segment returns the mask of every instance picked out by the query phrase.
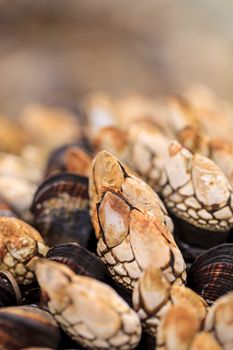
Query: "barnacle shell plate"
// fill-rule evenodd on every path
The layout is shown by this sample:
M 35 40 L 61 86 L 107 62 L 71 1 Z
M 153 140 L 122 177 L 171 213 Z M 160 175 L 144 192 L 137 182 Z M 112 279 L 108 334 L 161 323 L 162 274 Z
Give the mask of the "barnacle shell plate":
M 61 264 L 49 261 L 41 261 L 37 266 L 36 272 L 39 284 L 48 295 L 50 299 L 48 306 L 50 310 L 64 330 L 75 340 L 94 349 L 101 349 L 105 348 L 118 349 L 130 349 L 135 347 L 139 341 L 141 333 L 141 328 L 139 319 L 135 312 L 129 308 L 128 304 L 121 299 L 115 291 L 103 283 L 88 277 L 75 275 L 70 269 Z

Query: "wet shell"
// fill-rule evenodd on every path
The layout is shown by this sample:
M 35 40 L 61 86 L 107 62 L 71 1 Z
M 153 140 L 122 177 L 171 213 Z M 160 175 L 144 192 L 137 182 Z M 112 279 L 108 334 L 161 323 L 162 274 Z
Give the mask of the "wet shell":
M 46 177 L 53 175 L 56 173 L 67 172 L 71 172 L 79 175 L 88 177 L 90 173 L 92 159 L 85 151 L 76 144 L 69 144 L 58 148 L 51 154 L 47 166 Z
M 141 332 L 141 328 L 139 319 L 137 315 L 117 294 L 113 289 L 103 283 L 89 277 L 76 275 L 65 265 L 50 261 L 44 260 L 37 264 L 36 273 L 38 281 L 43 291 L 48 294 L 49 300 L 48 306 L 51 312 L 60 325 L 74 340 L 78 341 L 83 345 L 95 349 L 111 348 L 112 350 L 117 349 L 134 349 L 140 340 Z
M 0 269 L 6 271 L 10 272 L 19 284 L 30 284 L 34 279 L 34 272 L 35 264 L 38 259 L 38 257 L 46 255 L 48 249 L 45 245 L 43 240 L 39 233 L 32 227 L 26 223 L 16 218 L 0 217 Z
M 204 252 L 199 256 L 196 259 L 188 272 L 188 276 L 187 280 L 188 286 L 204 298 L 207 302 L 211 304 L 217 299 L 228 292 L 233 290 L 233 244 L 222 244 L 208 250 Z
M 160 191 L 162 186 L 164 185 L 164 180 L 166 180 L 163 175 L 164 162 L 166 157 L 169 140 L 157 127 L 150 123 L 146 123 L 138 122 L 139 123 L 132 124 L 129 129 L 129 162 L 133 169 L 156 191 Z
M 201 327 L 201 323 L 196 314 L 193 310 L 186 307 L 186 305 L 179 304 L 171 306 L 167 314 L 163 318 L 158 328 L 157 345 L 156 350 L 175 350 L 182 349 L 189 350 L 192 342 Z
M 205 319 L 207 308 L 206 302 L 198 295 L 190 289 L 183 286 L 175 285 L 171 285 L 162 274 L 161 270 L 151 265 L 144 272 L 142 276 L 137 282 L 133 292 L 133 305 L 135 310 L 138 314 L 146 331 L 155 337 L 157 333 L 157 328 L 165 314 L 168 312 L 172 305 L 181 304 L 185 305 L 189 309 L 193 309 L 201 323 Z
M 205 323 L 205 331 L 212 333 L 225 350 L 229 350 L 233 348 L 233 293 L 230 293 L 220 298 L 213 304 L 209 310 Z
M 66 243 L 64 244 L 58 245 L 54 247 L 49 250 L 46 257 L 51 260 L 62 263 L 66 265 L 77 274 L 91 277 L 97 279 L 104 282 L 107 278 L 107 272 L 105 264 L 94 254 L 89 251 L 85 248 L 76 243 Z
M 0 331 L 1 335 L 0 342 L 0 348 L 4 350 L 16 350 L 27 347 L 47 347 L 56 348 L 59 342 L 59 329 L 57 324 L 52 316 L 48 312 L 40 310 L 36 308 L 27 306 L 23 306 L 17 307 L 0 308 Z
M 8 272 L 0 271 L 0 307 L 9 306 L 11 306 L 19 304 L 22 302 L 20 289 L 16 281 L 12 275 Z
M 154 265 L 163 269 L 170 282 L 182 283 L 185 278 L 185 265 L 181 254 L 175 243 L 172 235 L 167 228 L 165 222 L 169 227 L 171 222 L 161 201 L 154 191 L 142 181 L 131 175 L 127 169 L 114 157 L 106 152 L 100 152 L 96 157 L 93 163 L 93 173 L 91 179 L 90 189 L 92 213 L 92 218 L 96 235 L 98 240 L 97 249 L 98 254 L 107 265 L 110 274 L 114 280 L 128 288 L 133 289 L 136 281 L 141 275 L 143 270 L 153 261 Z
M 75 174 L 65 173 L 52 176 L 40 185 L 34 197 L 31 209 L 34 216 L 34 223 L 43 236 L 46 242 L 50 245 L 54 245 L 71 241 L 80 243 L 82 245 L 87 246 L 91 236 L 92 228 L 89 212 L 88 180 L 86 177 L 82 177 Z

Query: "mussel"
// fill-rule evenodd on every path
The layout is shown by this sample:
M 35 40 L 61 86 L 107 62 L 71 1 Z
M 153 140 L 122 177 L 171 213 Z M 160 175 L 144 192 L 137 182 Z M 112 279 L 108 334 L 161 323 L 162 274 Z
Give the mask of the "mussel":
M 45 347 L 47 348 L 43 347 L 26 347 L 28 348 L 24 348 L 20 350 L 54 350 L 56 349 L 49 348 Z
M 84 246 L 87 246 L 90 240 L 93 231 L 89 211 L 88 178 L 69 173 L 62 173 L 50 177 L 40 185 L 34 197 L 31 209 L 34 216 L 34 225 L 41 233 L 47 243 L 52 246 L 67 242 L 77 242 Z
M 16 350 L 29 347 L 43 347 L 56 348 L 60 339 L 59 332 L 59 328 L 53 317 L 47 312 L 34 307 L 24 306 L 20 306 L 16 307 L 8 307 L 0 309 L 0 348 L 3 350 Z
M 207 305 L 204 299 L 190 289 L 184 286 L 174 285 L 176 284 L 171 285 L 163 275 L 162 271 L 151 264 L 143 273 L 141 277 L 137 282 L 133 292 L 133 305 L 140 318 L 146 332 L 156 337 L 157 333 L 157 329 L 161 321 L 164 316 L 172 306 L 172 305 L 181 304 L 185 305 L 188 309 L 193 309 L 201 323 L 204 321 L 207 310 Z
M 93 223 L 98 241 L 97 248 L 97 253 L 106 264 L 110 274 L 115 281 L 129 289 L 133 289 L 137 280 L 141 275 L 143 270 L 151 263 L 158 267 L 163 269 L 170 282 L 182 283 L 185 279 L 185 264 L 181 254 L 168 228 L 172 229 L 172 223 L 162 202 L 153 190 L 141 180 L 130 174 L 130 171 L 114 157 L 105 151 L 98 153 L 93 163 L 92 175 L 90 181 L 90 190 L 92 217 Z
M 82 275 L 88 276 L 102 281 L 106 281 L 107 277 L 107 270 L 105 264 L 101 260 L 101 259 L 94 254 L 89 251 L 84 247 L 76 243 L 63 243 L 65 244 L 58 245 L 54 247 L 49 250 L 46 257 L 50 260 L 62 263 L 66 265 L 77 274 Z
M 101 282 L 89 277 L 76 275 L 66 265 L 52 261 L 46 260 L 42 260 L 37 264 L 36 271 L 37 279 L 43 291 L 47 294 L 49 299 L 48 306 L 50 311 L 60 325 L 71 338 L 92 349 L 101 349 L 106 348 L 127 350 L 135 348 L 140 339 L 141 333 L 141 327 L 139 319 L 136 313 L 118 295 L 112 288 Z
M 188 272 L 187 279 L 187 285 L 200 295 L 210 304 L 214 302 L 214 301 L 228 292 L 233 291 L 233 244 L 230 243 L 226 244 L 222 244 L 207 250 L 197 257 L 193 264 Z
M 190 262 L 205 249 L 212 247 L 218 244 L 227 242 L 229 238 L 229 233 L 233 225 L 233 191 L 229 182 L 221 170 L 209 159 L 197 154 L 193 154 L 176 141 L 172 141 L 169 147 L 167 159 L 164 170 L 167 180 L 161 192 L 165 202 L 170 212 L 173 216 L 175 227 L 175 237 L 183 252 L 186 259 Z
M 10 217 L 0 217 L 0 270 L 9 271 L 19 284 L 29 285 L 34 279 L 34 271 L 35 265 L 39 257 L 46 255 L 48 249 L 39 233 L 32 227 L 26 223 L 16 218 Z
M 43 347 L 26 347 L 28 348 L 24 348 L 20 350 L 54 350 L 56 349 L 49 348 L 45 347 L 47 348 Z
M 5 271 L 0 271 L 0 307 L 11 306 L 18 305 L 16 304 L 21 304 L 22 300 L 21 292 L 19 287 L 18 284 L 13 276 L 9 272 Z

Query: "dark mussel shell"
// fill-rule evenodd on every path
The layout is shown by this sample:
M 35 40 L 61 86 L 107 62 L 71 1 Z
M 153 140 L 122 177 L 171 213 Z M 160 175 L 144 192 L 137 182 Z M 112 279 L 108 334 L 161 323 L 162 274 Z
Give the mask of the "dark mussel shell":
M 81 275 L 85 275 L 91 277 L 109 284 L 113 287 L 128 304 L 132 306 L 132 291 L 117 283 L 112 280 L 108 274 L 106 266 L 99 257 L 92 253 L 84 247 L 76 243 L 65 243 L 54 247 L 49 250 L 46 257 L 51 260 L 67 265 L 71 269 L 77 274 Z
M 61 340 L 59 344 L 59 349 L 66 350 L 88 350 L 88 349 L 80 344 L 78 343 L 80 342 L 75 341 L 68 336 L 62 328 L 60 328 L 61 338 Z
M 16 281 L 11 273 L 3 271 L 0 271 L 0 307 L 17 305 L 21 303 L 21 293 L 18 285 Z
M 99 257 L 94 254 L 90 252 L 84 247 L 76 243 L 68 243 L 64 244 L 58 245 L 49 250 L 46 257 L 51 260 L 67 265 L 71 269 L 77 274 L 81 275 L 85 275 L 99 280 L 104 282 L 107 278 L 107 270 L 105 265 Z
M 202 228 L 197 227 L 175 216 L 170 213 L 171 216 L 174 223 L 174 235 L 176 242 L 180 249 L 183 255 L 185 261 L 188 265 L 192 263 L 198 256 L 209 248 L 211 248 L 223 243 L 228 243 L 230 238 L 230 231 L 224 232 L 217 232 L 206 230 Z
M 22 306 L 18 307 L 9 307 L 0 309 L 0 331 L 1 335 L 0 340 L 0 348 L 3 350 L 16 350 L 29 347 L 41 347 L 56 348 L 59 343 L 60 339 L 59 327 L 53 317 L 48 312 L 29 306 Z
M 21 349 L 22 350 L 54 350 L 56 349 L 41 347 L 29 347 Z
M 34 224 L 40 232 L 48 245 L 55 246 L 53 245 L 69 242 L 77 242 L 84 246 L 87 246 L 93 233 L 93 230 L 89 213 L 88 179 L 79 175 L 68 173 L 64 173 L 52 176 L 40 185 L 34 197 L 31 209 L 34 216 Z
M 22 295 L 22 304 L 25 305 L 36 305 L 40 306 L 41 304 L 41 290 L 37 282 L 38 281 L 33 281 L 31 284 L 27 285 L 21 285 L 20 287 Z
M 227 244 L 222 244 L 207 250 L 197 257 L 193 264 L 188 272 L 187 279 L 187 285 L 206 300 L 211 305 L 214 301 L 228 292 L 233 290 L 233 244 L 229 243 Z
M 50 176 L 56 173 L 67 172 L 67 152 L 72 149 L 75 148 L 82 148 L 80 149 L 88 155 L 88 149 L 80 143 L 70 143 L 72 144 L 67 144 L 60 147 L 54 150 L 51 154 L 48 161 L 47 166 L 45 178 L 46 177 Z

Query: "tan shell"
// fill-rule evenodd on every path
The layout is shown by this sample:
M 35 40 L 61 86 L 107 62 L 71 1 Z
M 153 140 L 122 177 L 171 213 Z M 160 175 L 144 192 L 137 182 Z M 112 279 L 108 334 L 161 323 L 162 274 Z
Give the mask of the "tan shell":
M 0 194 L 18 213 L 21 217 L 26 218 L 28 214 L 29 208 L 31 204 L 32 199 L 37 187 L 37 184 L 41 181 L 42 177 L 42 172 L 32 163 L 18 156 L 8 153 L 0 152 Z
M 95 136 L 93 140 L 93 143 L 95 151 L 98 152 L 104 150 L 108 151 L 109 152 L 124 162 L 127 162 L 129 158 L 128 151 L 128 143 L 127 136 L 126 132 L 115 126 L 107 126 L 109 127 L 101 128 L 99 131 Z
M 41 171 L 37 168 L 36 168 L 34 164 L 18 156 L 8 153 L 0 152 L 0 176 L 6 176 L 19 178 L 34 184 L 38 184 L 42 179 L 43 175 Z
M 227 101 L 221 99 L 213 93 L 210 89 L 205 86 L 193 86 L 188 90 L 186 95 L 193 108 L 195 109 L 195 113 L 197 117 L 202 129 L 212 138 L 222 138 L 223 140 L 232 141 L 233 128 L 232 115 L 232 105 Z
M 155 336 L 157 335 L 157 328 L 161 321 L 161 320 L 173 305 L 181 304 L 185 305 L 189 309 L 193 309 L 201 323 L 205 319 L 207 310 L 207 305 L 203 298 L 202 298 L 190 289 L 183 286 L 175 285 L 171 285 L 160 270 L 152 265 L 150 265 L 144 272 L 141 278 L 136 283 L 133 293 L 133 305 L 139 316 L 146 331 Z
M 205 323 L 205 330 L 209 332 L 213 333 L 225 350 L 233 349 L 233 291 L 216 300 L 209 310 Z
M 65 161 L 67 168 L 67 172 L 69 172 L 77 174 L 81 176 L 84 176 L 89 177 L 91 172 L 91 170 L 92 158 L 83 150 L 79 147 L 69 147 L 67 151 L 65 157 Z
M 224 174 L 212 160 L 198 154 L 194 155 L 176 141 L 172 141 L 169 147 L 167 160 L 165 166 L 165 173 L 167 177 L 167 183 L 163 188 L 162 193 L 165 202 L 169 208 L 175 215 L 196 226 L 212 231 L 228 231 L 233 226 L 232 211 L 232 187 Z
M 111 275 L 115 280 L 129 288 L 133 288 L 136 280 L 140 277 L 143 270 L 153 261 L 155 266 L 162 268 L 169 277 L 170 281 L 180 283 L 185 279 L 185 265 L 181 254 L 175 243 L 172 235 L 166 226 L 171 227 L 171 221 L 167 214 L 165 207 L 155 192 L 141 180 L 131 175 L 129 171 L 114 157 L 106 152 L 100 152 L 96 157 L 93 163 L 93 171 L 90 183 L 90 191 L 92 214 L 92 218 L 97 238 L 98 238 L 97 251 L 99 255 L 106 264 Z
M 40 256 L 45 256 L 48 250 L 48 247 L 46 247 L 42 238 L 39 233 L 32 227 L 26 223 L 16 218 L 0 217 L 0 270 L 8 271 L 14 276 L 18 283 L 23 284 L 30 284 L 34 279 L 34 271 L 36 262 Z
M 116 125 L 117 121 L 114 109 L 114 102 L 111 96 L 101 91 L 90 94 L 87 95 L 84 101 L 84 108 L 87 118 L 87 122 L 88 130 L 87 132 L 89 137 L 93 138 L 98 134 L 100 129 L 107 127 Z
M 31 137 L 33 143 L 40 144 L 41 148 L 45 148 L 51 150 L 59 146 L 67 143 L 71 143 L 77 141 L 81 134 L 80 127 L 78 123 L 78 118 L 71 111 L 61 108 L 50 107 L 43 105 L 32 104 L 25 107 L 20 118 L 20 122 Z
M 214 337 L 214 336 L 207 332 L 199 332 L 195 337 L 192 343 L 190 350 L 223 350 L 223 349 Z
M 128 140 L 129 138 L 129 163 L 136 172 L 156 191 L 160 191 L 161 187 L 163 183 L 162 171 L 164 167 L 164 164 L 166 157 L 169 140 L 157 127 L 150 123 L 138 122 L 131 125 L 130 124 Z
M 7 176 L 9 175 L 0 175 L 0 195 L 15 209 L 17 213 L 19 213 L 21 218 L 28 219 L 28 213 L 34 195 L 37 189 L 37 185 L 30 182 L 22 178 L 12 177 Z
M 26 143 L 28 141 L 29 137 L 23 128 L 19 127 L 19 125 L 17 125 L 16 121 L 11 120 L 10 118 L 6 116 L 0 115 L 0 150 L 3 151 L 12 153 L 16 154 L 20 154 L 22 149 Z
M 212 139 L 210 143 L 210 152 L 211 158 L 222 170 L 225 174 L 229 180 L 231 184 L 232 187 L 233 185 L 233 144 L 222 139 Z
M 140 120 L 151 120 L 156 117 L 157 111 L 157 107 L 155 101 L 145 96 L 137 94 L 129 94 L 119 98 L 115 102 L 115 110 L 117 114 L 118 123 L 123 129 L 127 131 L 130 124 L 136 122 Z
M 192 125 L 188 125 L 190 126 L 187 126 L 178 133 L 177 136 L 178 141 L 186 148 L 193 152 L 194 153 L 198 153 L 207 157 L 210 157 L 210 142 L 209 138 L 203 131 Z
M 163 318 L 158 328 L 157 343 L 156 350 L 189 350 L 192 342 L 195 336 L 201 327 L 201 323 L 193 309 L 189 309 L 186 305 L 179 304 L 171 306 L 168 312 Z
M 95 349 L 111 348 L 112 349 L 133 349 L 138 344 L 141 334 L 141 328 L 139 319 L 137 315 L 119 295 L 110 287 L 103 283 L 88 277 L 76 275 L 66 266 L 52 261 L 44 260 L 38 263 L 36 267 L 36 273 L 39 284 L 49 298 L 48 306 L 50 311 L 60 325 L 74 340 L 78 341 L 85 346 Z
M 167 102 L 168 106 L 169 114 L 169 123 L 168 123 L 170 127 L 173 131 L 175 135 L 187 127 L 193 126 L 191 127 L 199 128 L 199 121 L 197 117 L 195 108 L 192 105 L 185 97 L 178 96 L 180 97 L 170 97 Z

